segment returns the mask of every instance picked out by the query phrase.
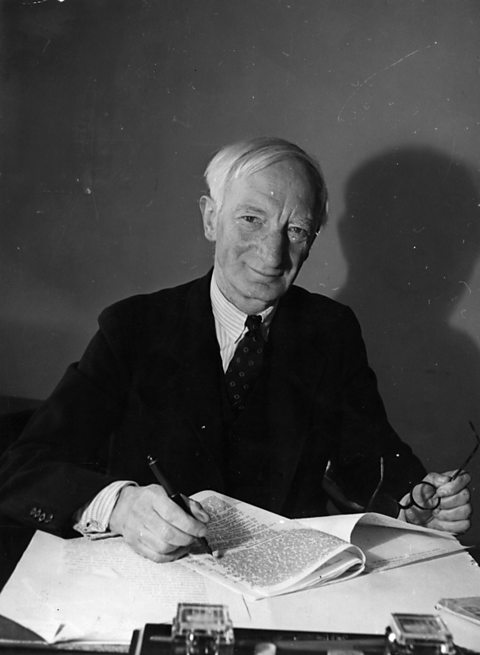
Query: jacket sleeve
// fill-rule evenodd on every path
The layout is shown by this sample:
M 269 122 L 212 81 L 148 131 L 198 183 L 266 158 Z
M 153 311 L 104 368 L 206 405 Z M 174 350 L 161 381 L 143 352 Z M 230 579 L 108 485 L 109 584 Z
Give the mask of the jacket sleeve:
M 123 405 L 129 382 L 129 344 L 131 340 L 127 322 L 119 320 L 118 312 L 113 308 L 103 312 L 99 320 L 100 327 L 80 361 L 71 365 L 51 395 L 32 417 L 20 438 L 5 452 L 0 462 L 0 513 L 13 518 L 21 523 L 62 536 L 73 535 L 72 526 L 73 515 L 77 509 L 92 499 L 101 489 L 114 480 L 106 471 L 109 440 L 112 431 L 121 419 Z
M 425 474 L 425 469 L 408 445 L 402 441 L 388 422 L 383 402 L 379 394 L 375 375 L 369 366 L 365 347 L 358 322 L 351 310 L 346 308 L 342 341 L 342 380 L 340 422 L 340 437 L 337 441 L 335 456 L 332 461 L 331 476 L 348 498 L 364 507 L 368 502 L 380 481 L 381 471 L 381 461 L 383 461 L 383 481 L 372 510 L 396 516 L 399 510 L 397 503 Z

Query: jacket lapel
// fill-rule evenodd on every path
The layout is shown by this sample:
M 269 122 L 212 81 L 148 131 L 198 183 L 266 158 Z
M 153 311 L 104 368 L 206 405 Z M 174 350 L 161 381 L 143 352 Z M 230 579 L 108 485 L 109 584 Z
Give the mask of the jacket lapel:
M 221 386 L 223 382 L 223 372 L 210 297 L 211 273 L 199 281 L 198 286 L 193 287 L 187 301 L 181 328 L 183 347 L 179 355 L 182 365 L 184 387 L 181 391 L 183 415 L 190 425 L 215 468 L 218 478 L 222 480 L 221 488 L 223 488 L 223 453 L 224 439 L 221 400 Z
M 154 346 L 150 349 L 145 367 L 146 373 L 141 384 L 141 395 L 152 413 L 152 426 L 155 426 L 155 414 L 161 414 L 164 420 L 168 421 L 170 428 L 164 438 L 183 442 L 190 451 L 184 453 L 184 470 L 190 471 L 191 476 L 220 491 L 224 489 L 222 438 L 222 420 L 218 389 L 222 369 L 209 293 L 211 273 L 191 283 L 184 300 L 174 302 L 166 325 L 159 324 L 157 318 L 157 328 L 162 340 L 153 338 Z M 153 429 L 151 437 L 153 441 L 159 438 L 157 431 Z

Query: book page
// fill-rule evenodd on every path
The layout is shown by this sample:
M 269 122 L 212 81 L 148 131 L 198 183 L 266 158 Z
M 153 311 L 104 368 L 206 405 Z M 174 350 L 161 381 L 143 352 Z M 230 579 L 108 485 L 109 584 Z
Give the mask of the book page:
M 458 552 L 464 549 L 453 534 L 407 523 L 401 520 L 374 513 L 357 514 L 320 517 L 298 520 L 302 525 L 329 532 L 349 541 L 359 547 L 364 553 L 366 557 L 366 567 L 368 571 L 379 571 Z
M 351 543 L 352 535 L 357 525 L 371 525 L 404 530 L 437 536 L 439 539 L 452 540 L 456 540 L 455 536 L 451 533 L 408 523 L 403 520 L 372 512 L 366 513 L 341 514 L 298 519 L 295 520 L 303 525 L 324 531 L 337 536 Z
M 455 539 L 443 539 L 431 534 L 371 525 L 364 525 L 360 523 L 355 528 L 352 539 L 365 553 L 367 561 L 367 571 L 376 572 L 409 564 L 415 562 L 443 556 L 463 550 L 465 548 Z
M 357 574 L 363 566 L 364 557 L 358 549 L 352 548 L 338 537 L 317 531 L 304 528 L 298 523 L 213 492 L 203 493 L 196 496 L 210 517 L 207 537 L 209 544 L 216 554 L 215 558 L 200 552 L 194 552 L 182 560 L 182 564 L 254 597 L 262 597 L 301 587 L 301 581 L 331 558 L 339 555 L 344 551 L 349 551 L 349 568 L 354 567 Z M 326 579 L 331 579 L 336 569 L 342 575 L 346 567 L 338 566 L 335 570 L 332 566 Z M 317 583 L 322 582 L 322 571 L 317 573 Z

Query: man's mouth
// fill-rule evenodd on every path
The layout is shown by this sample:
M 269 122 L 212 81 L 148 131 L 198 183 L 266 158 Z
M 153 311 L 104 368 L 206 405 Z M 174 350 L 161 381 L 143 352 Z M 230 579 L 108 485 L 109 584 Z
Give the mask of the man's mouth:
M 283 274 L 283 270 L 276 269 L 264 270 L 259 270 L 256 268 L 250 266 L 251 271 L 256 275 L 267 280 L 274 280 L 281 277 Z

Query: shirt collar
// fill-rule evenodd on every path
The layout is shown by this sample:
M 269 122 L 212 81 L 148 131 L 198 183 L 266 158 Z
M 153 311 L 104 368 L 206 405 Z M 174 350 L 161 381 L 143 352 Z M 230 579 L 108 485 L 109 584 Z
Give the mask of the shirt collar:
M 210 293 L 213 313 L 216 322 L 221 325 L 232 341 L 236 341 L 241 337 L 245 330 L 245 322 L 248 315 L 241 311 L 224 296 L 217 284 L 214 271 L 211 278 Z M 258 313 L 262 318 L 262 328 L 266 339 L 269 328 L 276 309 L 277 303 Z

